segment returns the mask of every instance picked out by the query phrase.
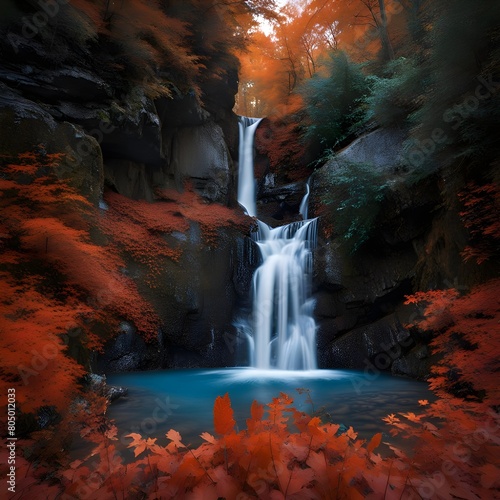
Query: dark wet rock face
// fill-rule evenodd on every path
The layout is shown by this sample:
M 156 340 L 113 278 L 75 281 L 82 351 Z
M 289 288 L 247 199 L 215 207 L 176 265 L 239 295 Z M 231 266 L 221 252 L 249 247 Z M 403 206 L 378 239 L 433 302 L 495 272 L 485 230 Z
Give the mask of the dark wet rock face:
M 193 223 L 189 231 L 176 236 L 183 255 L 177 263 L 167 259 L 161 262 L 161 273 L 157 280 L 158 284 L 153 291 L 141 285 L 144 278 L 139 268 L 134 269 L 134 263 L 129 261 L 129 272 L 137 275 L 137 282 L 144 295 L 154 306 L 160 317 L 161 324 L 156 341 L 149 343 L 143 341 L 132 325 L 123 324 L 121 334 L 107 344 L 104 355 L 97 357 L 96 366 L 98 371 L 118 372 L 160 368 L 171 368 L 235 366 L 243 340 L 238 337 L 234 325 L 234 311 L 246 309 L 253 272 L 259 263 L 256 247 L 250 239 L 234 229 L 220 229 L 217 245 L 204 245 L 198 225 Z
M 423 268 L 422 260 L 433 261 L 424 254 L 430 231 L 442 204 L 438 180 L 431 176 L 416 182 L 408 182 L 402 152 L 404 134 L 399 130 L 385 130 L 381 129 L 362 136 L 314 173 L 311 184 L 310 214 L 321 215 L 319 243 L 315 256 L 316 315 L 318 326 L 319 364 L 324 367 L 352 368 L 382 371 L 424 379 L 429 372 L 431 358 L 426 341 L 407 328 L 412 319 L 413 309 L 403 305 L 405 297 L 426 284 L 419 283 Z M 377 212 L 370 213 L 373 207 L 367 204 L 367 212 L 357 219 L 360 213 L 357 208 L 349 209 L 350 205 L 362 204 L 365 193 L 370 194 L 370 190 L 357 189 L 355 199 L 349 200 L 349 187 L 337 180 L 349 177 L 351 171 L 365 172 L 356 165 L 362 165 L 375 175 L 367 179 L 360 178 L 358 183 L 383 183 L 382 195 L 377 202 Z M 352 223 L 353 239 L 346 239 L 346 232 L 338 232 L 339 227 L 348 227 Z M 359 224 L 369 219 L 368 235 L 359 231 Z M 362 237 L 366 239 L 357 248 L 351 240 Z
M 38 147 L 49 153 L 64 153 L 64 157 L 56 169 L 57 177 L 68 180 L 70 184 L 93 203 L 97 204 L 102 192 L 104 177 L 102 155 L 98 143 L 92 136 L 88 135 L 82 127 L 68 122 L 57 122 L 43 106 L 23 97 L 23 96 L 0 83 L 0 128 L 2 132 L 0 136 L 0 153 L 10 155 L 26 152 Z
M 238 125 L 232 109 L 238 80 L 226 82 L 224 90 L 218 88 L 223 82 L 206 82 L 207 87 L 204 91 L 206 102 L 204 106 L 191 94 L 151 99 L 138 84 L 119 90 L 88 67 L 64 65 L 52 68 L 40 68 L 40 58 L 44 56 L 31 50 L 24 55 L 26 60 L 38 61 L 31 64 L 18 64 L 11 62 L 0 66 L 0 81 L 2 88 L 3 127 L 15 122 L 21 129 L 18 135 L 24 139 L 19 141 L 13 134 L 2 137 L 2 149 L 17 153 L 41 143 L 63 148 L 68 145 L 61 138 L 57 143 L 52 136 L 60 136 L 64 122 L 78 128 L 83 135 L 93 137 L 99 145 L 102 155 L 106 183 L 122 194 L 139 199 L 150 199 L 156 188 L 181 187 L 186 180 L 191 180 L 195 189 L 209 200 L 226 203 L 235 198 L 234 185 L 235 174 L 233 160 L 237 159 Z M 15 117 L 7 118 L 9 108 L 14 109 Z

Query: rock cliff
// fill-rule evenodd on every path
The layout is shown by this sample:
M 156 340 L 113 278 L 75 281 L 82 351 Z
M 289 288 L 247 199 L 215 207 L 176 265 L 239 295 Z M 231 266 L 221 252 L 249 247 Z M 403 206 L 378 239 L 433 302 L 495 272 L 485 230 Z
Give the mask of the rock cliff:
M 64 153 L 56 175 L 68 182 L 97 207 L 108 189 L 130 198 L 154 203 L 157 189 L 194 189 L 207 203 L 206 210 L 210 210 L 210 204 L 236 205 L 234 160 L 237 155 L 238 125 L 232 109 L 237 88 L 237 61 L 228 56 L 233 68 L 228 68 L 227 78 L 209 79 L 202 82 L 203 104 L 194 93 L 177 91 L 170 97 L 150 98 L 141 85 L 120 81 L 97 70 L 90 61 L 69 58 L 63 62 L 52 61 L 46 47 L 33 40 L 31 44 L 18 44 L 16 57 L 10 53 L 12 47 L 5 46 L 5 60 L 0 66 L 0 153 L 12 156 L 38 148 L 47 153 Z M 158 258 L 162 267 L 160 284 L 152 293 L 142 277 L 147 273 L 129 254 L 124 272 L 134 277 L 142 294 L 155 308 L 162 323 L 154 344 L 146 344 L 136 332 L 134 325 L 124 323 L 118 337 L 107 346 L 105 354 L 96 360 L 97 367 L 116 370 L 147 369 L 158 367 L 221 366 L 234 363 L 236 339 L 232 323 L 233 307 L 247 296 L 252 272 L 240 264 L 247 260 L 245 234 L 236 229 L 220 228 L 215 245 L 202 241 L 197 221 L 191 221 L 189 231 L 163 235 L 167 244 L 178 249 L 183 255 L 178 261 Z
M 450 206 L 443 193 L 447 181 L 436 173 L 417 180 L 412 177 L 403 153 L 404 129 L 378 129 L 362 136 L 340 152 L 312 175 L 310 216 L 320 216 L 320 243 L 315 257 L 316 275 L 316 313 L 318 324 L 318 349 L 320 366 L 385 371 L 421 378 L 426 376 L 432 361 L 427 346 L 429 339 L 406 327 L 417 314 L 415 310 L 403 304 L 406 296 L 417 290 L 455 287 L 462 291 L 485 279 L 492 269 L 485 265 L 480 272 L 474 263 L 465 264 L 460 254 L 466 243 L 466 232 L 460 219 L 458 202 Z

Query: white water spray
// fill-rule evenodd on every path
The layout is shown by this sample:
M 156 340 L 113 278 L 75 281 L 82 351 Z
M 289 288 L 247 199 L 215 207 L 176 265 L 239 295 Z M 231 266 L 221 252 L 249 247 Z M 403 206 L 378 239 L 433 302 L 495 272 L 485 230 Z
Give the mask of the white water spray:
M 312 266 L 312 251 L 315 247 L 317 235 L 317 218 L 292 223 L 274 229 L 258 220 L 258 232 L 253 236 L 260 250 L 263 261 L 253 277 L 253 295 L 251 319 L 241 326 L 248 339 L 252 366 L 262 369 L 276 368 L 283 370 L 312 370 L 317 368 L 316 357 L 316 326 L 313 316 L 314 302 L 311 298 Z M 253 136 L 258 125 L 258 121 L 247 122 L 244 117 L 240 122 L 239 174 L 238 201 L 246 208 L 249 215 L 256 215 L 256 209 L 253 167 Z M 251 201 L 247 199 L 250 191 L 254 197 Z M 308 202 L 303 200 L 301 206 Z

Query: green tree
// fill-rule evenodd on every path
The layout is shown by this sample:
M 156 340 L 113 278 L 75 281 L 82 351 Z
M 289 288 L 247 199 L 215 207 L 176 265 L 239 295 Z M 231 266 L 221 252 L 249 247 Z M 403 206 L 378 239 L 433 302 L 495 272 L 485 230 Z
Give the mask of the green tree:
M 419 97 L 423 91 L 420 68 L 416 59 L 411 57 L 407 58 L 401 57 L 387 64 L 381 76 L 372 75 L 368 77 L 370 84 L 370 94 L 366 100 L 367 107 L 366 116 L 367 121 L 375 120 L 377 124 L 384 126 L 396 125 L 405 123 L 409 114 L 417 109 Z
M 324 149 L 333 148 L 346 138 L 352 128 L 363 116 L 362 106 L 363 100 L 368 90 L 368 82 L 361 70 L 362 65 L 353 63 L 343 51 L 338 50 L 331 53 L 328 60 L 323 63 L 327 71 L 325 75 L 316 74 L 302 85 L 301 91 L 311 123 L 306 134 L 306 139 L 319 142 Z

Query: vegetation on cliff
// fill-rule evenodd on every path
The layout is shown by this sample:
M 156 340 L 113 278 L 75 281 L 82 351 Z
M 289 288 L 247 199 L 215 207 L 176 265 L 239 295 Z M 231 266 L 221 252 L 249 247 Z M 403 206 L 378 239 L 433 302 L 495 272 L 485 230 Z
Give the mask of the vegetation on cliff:
M 254 15 L 272 15 L 273 0 L 218 2 L 210 0 L 171 1 L 161 0 L 127 0 L 120 2 L 99 2 L 92 0 L 46 1 L 26 0 L 22 2 L 8 0 L 2 3 L 1 33 L 3 58 L 12 64 L 18 63 L 18 54 L 23 54 L 24 62 L 45 65 L 44 54 L 50 54 L 50 67 L 70 65 L 90 68 L 112 86 L 115 94 L 126 93 L 135 85 L 140 85 L 150 97 L 178 95 L 192 93 L 202 100 L 203 89 L 207 81 L 232 77 L 238 63 L 232 54 L 236 47 L 244 48 L 246 34 L 254 22 Z

